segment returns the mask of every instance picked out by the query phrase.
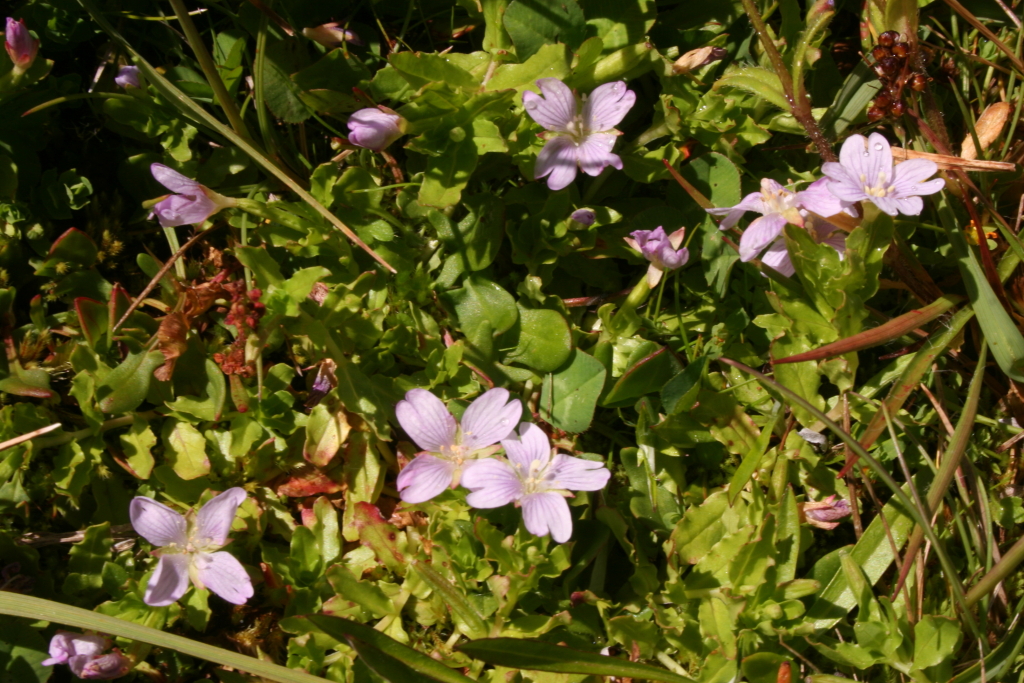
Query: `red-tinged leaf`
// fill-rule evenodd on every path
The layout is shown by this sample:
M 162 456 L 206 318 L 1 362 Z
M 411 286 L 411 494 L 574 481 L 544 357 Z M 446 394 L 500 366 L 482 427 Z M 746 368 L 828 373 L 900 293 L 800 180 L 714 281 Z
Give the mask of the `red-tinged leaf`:
M 780 364 L 822 360 L 876 346 L 894 340 L 939 317 L 964 299 L 957 296 L 944 296 L 925 307 L 911 311 L 876 327 L 826 345 L 814 350 L 775 360 L 772 364 Z
M 74 306 L 83 334 L 90 346 L 94 348 L 102 335 L 106 333 L 109 327 L 107 306 L 102 303 L 86 297 L 79 297 L 74 300 Z
M 398 530 L 384 519 L 376 506 L 366 502 L 355 503 L 354 522 L 359 534 L 359 540 L 365 545 L 373 549 L 378 559 L 391 570 L 400 575 L 405 575 L 410 561 L 398 546 Z
M 292 475 L 277 486 L 276 490 L 277 494 L 297 498 L 321 495 L 328 495 L 337 493 L 343 490 L 344 485 L 331 479 L 328 475 L 321 471 L 312 467 L 304 466 L 293 471 Z

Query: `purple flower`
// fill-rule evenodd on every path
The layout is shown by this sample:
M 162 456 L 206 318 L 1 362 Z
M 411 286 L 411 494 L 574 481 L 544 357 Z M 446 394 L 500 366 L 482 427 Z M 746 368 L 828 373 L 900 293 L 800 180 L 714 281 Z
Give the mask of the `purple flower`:
M 680 247 L 684 241 L 685 233 L 685 228 L 681 228 L 670 235 L 666 235 L 664 228 L 660 226 L 654 230 L 640 230 L 632 232 L 630 237 L 623 238 L 632 248 L 640 252 L 650 263 L 647 276 L 648 284 L 651 288 L 658 284 L 665 270 L 673 270 L 679 268 L 687 263 L 689 256 L 688 249 Z
M 32 37 L 23 20 L 16 20 L 8 16 L 6 24 L 5 41 L 5 48 L 14 66 L 14 73 L 20 75 L 29 69 L 34 61 L 38 51 L 39 41 Z
M 130 87 L 141 88 L 140 71 L 138 67 L 129 65 L 121 68 L 114 80 L 119 87 L 125 88 Z
M 581 209 L 577 209 L 571 214 L 570 219 L 580 224 L 585 227 L 589 227 L 595 223 L 596 219 L 596 215 L 594 211 L 588 208 Z
M 347 43 L 354 45 L 361 46 L 365 44 L 360 37 L 353 31 L 347 28 L 342 27 L 336 22 L 332 22 L 315 27 L 303 29 L 302 33 L 306 37 L 320 44 L 329 49 L 337 47 Z
M 763 215 L 750 223 L 740 239 L 739 250 L 741 260 L 745 262 L 754 258 L 780 235 L 784 226 L 789 223 L 802 227 L 808 210 L 826 218 L 841 212 L 855 215 L 848 202 L 843 202 L 825 189 L 826 179 L 820 179 L 801 192 L 794 192 L 784 187 L 774 180 L 765 178 L 761 182 L 761 191 L 749 194 L 733 207 L 707 209 L 709 214 L 726 216 L 719 225 L 720 229 L 727 229 L 734 226 L 745 212 L 754 211 Z
M 837 495 L 831 495 L 823 501 L 803 503 L 801 509 L 807 522 L 813 526 L 825 529 L 833 529 L 837 527 L 840 520 L 852 514 L 849 502 L 842 499 L 836 500 Z
M 923 209 L 922 195 L 929 195 L 940 191 L 944 186 L 944 180 L 940 178 L 926 180 L 937 172 L 937 164 L 927 159 L 914 159 L 906 161 L 893 168 L 893 159 L 890 146 L 885 137 L 873 132 L 868 139 L 860 135 L 852 135 L 844 143 L 840 152 L 840 161 L 824 163 L 821 171 L 828 177 L 828 190 L 841 200 L 848 202 L 870 201 L 892 217 L 900 213 L 907 215 L 919 215 Z
M 40 663 L 46 667 L 65 663 L 79 679 L 113 679 L 126 675 L 131 668 L 131 661 L 117 651 L 101 655 L 112 644 L 108 638 L 96 635 L 89 635 L 58 631 L 51 640 L 49 647 L 50 658 Z
M 244 489 L 235 487 L 221 493 L 205 504 L 197 514 L 180 515 L 172 509 L 147 497 L 135 497 L 130 504 L 130 518 L 135 531 L 158 548 L 159 563 L 146 588 L 144 602 L 153 606 L 167 606 L 178 600 L 186 591 L 190 581 L 200 588 L 206 588 L 232 604 L 244 604 L 254 593 L 250 578 L 238 560 L 226 552 L 214 552 L 228 543 L 228 534 L 238 507 L 247 497 Z
M 397 479 L 397 486 L 403 501 L 414 504 L 430 500 L 448 488 L 457 486 L 462 475 L 478 464 L 477 458 L 486 456 L 497 449 L 492 447 L 513 432 L 523 410 L 519 399 L 509 400 L 509 391 L 497 387 L 482 394 L 464 412 L 460 426 L 439 399 L 425 389 L 412 389 L 396 406 L 396 415 L 402 427 L 423 451 L 402 470 Z
M 555 135 L 541 134 L 548 141 L 538 156 L 534 171 L 535 180 L 548 176 L 548 186 L 553 191 L 561 190 L 573 182 L 578 168 L 592 176 L 597 176 L 609 165 L 622 170 L 621 158 L 611 151 L 620 132 L 614 130 L 634 104 L 636 96 L 622 81 L 604 84 L 594 90 L 583 106 L 582 114 L 578 114 L 577 100 L 572 91 L 558 78 L 541 78 L 537 82 L 543 96 L 530 91 L 523 92 L 524 108 L 533 120 Z
M 154 206 L 151 216 L 156 215 L 161 225 L 167 227 L 191 224 L 199 224 L 221 210 L 235 205 L 234 200 L 219 194 L 193 180 L 162 164 L 154 163 L 151 167 L 151 172 L 155 179 L 167 188 L 177 193 L 167 197 Z
M 526 529 L 536 536 L 551 535 L 556 542 L 563 543 L 572 536 L 572 520 L 566 498 L 572 496 L 571 491 L 594 491 L 603 489 L 611 475 L 609 471 L 600 463 L 553 452 L 548 438 L 540 428 L 530 423 L 523 423 L 520 427 L 518 438 L 501 441 L 509 460 L 490 459 L 481 461 L 463 475 L 463 485 L 472 491 L 467 497 L 467 503 L 476 508 L 496 508 L 512 502 L 523 509 L 523 518 Z
M 392 111 L 381 108 L 366 108 L 352 114 L 347 123 L 350 133 L 348 137 L 349 142 L 357 146 L 380 152 L 404 134 L 405 119 Z

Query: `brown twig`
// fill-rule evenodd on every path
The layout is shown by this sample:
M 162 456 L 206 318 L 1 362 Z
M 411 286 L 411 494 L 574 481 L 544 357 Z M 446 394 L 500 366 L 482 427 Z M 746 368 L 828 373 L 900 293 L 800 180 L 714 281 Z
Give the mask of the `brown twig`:
M 27 533 L 17 540 L 18 544 L 36 547 L 40 547 L 65 543 L 78 543 L 84 539 L 86 531 L 80 531 L 61 533 Z M 138 537 L 131 524 L 110 526 L 111 537 L 125 539 Z
M 1000 40 L 996 34 L 983 24 L 968 10 L 957 0 L 945 0 L 945 2 L 970 24 L 1008 56 L 1010 60 L 1019 71 L 1024 75 L 1024 62 L 1017 56 L 1013 50 Z
M 61 427 L 60 423 L 55 423 L 11 439 L 6 440 L 0 444 L 0 452 L 20 444 L 51 432 Z
M 810 104 L 804 91 L 802 83 L 794 83 L 790 74 L 768 31 L 768 29 L 755 5 L 753 0 L 742 0 L 743 6 L 772 64 L 773 68 L 781 83 L 793 116 L 804 128 L 816 147 L 823 161 L 834 162 L 837 158 L 832 148 L 814 119 Z

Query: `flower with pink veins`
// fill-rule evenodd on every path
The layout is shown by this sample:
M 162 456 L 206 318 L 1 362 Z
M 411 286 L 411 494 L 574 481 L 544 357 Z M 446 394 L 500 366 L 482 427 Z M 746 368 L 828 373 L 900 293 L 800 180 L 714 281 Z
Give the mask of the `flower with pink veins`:
M 49 658 L 40 663 L 44 666 L 51 666 L 65 663 L 79 679 L 105 680 L 118 678 L 127 674 L 131 668 L 131 661 L 118 652 L 101 654 L 111 646 L 111 641 L 103 636 L 81 634 L 63 631 L 58 631 L 52 638 L 49 645 Z
M 840 199 L 847 202 L 870 201 L 888 215 L 919 215 L 923 209 L 922 195 L 929 195 L 940 191 L 945 186 L 942 178 L 928 179 L 937 172 L 937 165 L 932 161 L 925 159 L 910 159 L 894 167 L 892 152 L 886 137 L 873 132 L 868 139 L 861 135 L 852 135 L 844 143 L 840 152 L 840 161 L 824 163 L 821 170 L 828 178 L 828 190 Z
M 557 78 L 543 78 L 536 81 L 542 95 L 527 90 L 522 94 L 525 109 L 532 119 L 550 132 L 542 135 L 547 141 L 537 158 L 534 171 L 535 180 L 547 177 L 549 189 L 557 192 L 572 183 L 579 168 L 590 176 L 597 176 L 609 165 L 622 170 L 621 158 L 611 151 L 619 134 L 615 129 L 635 103 L 636 95 L 621 81 L 604 84 L 595 89 L 586 100 L 580 114 L 574 92 Z
M 665 270 L 672 270 L 680 268 L 688 262 L 689 254 L 688 249 L 680 248 L 684 240 L 685 234 L 685 228 L 681 228 L 670 235 L 666 235 L 664 228 L 660 226 L 654 230 L 638 230 L 631 233 L 631 237 L 623 238 L 629 246 L 642 254 L 650 263 L 647 275 L 647 280 L 650 287 L 656 286 L 660 280 Z
M 190 224 L 201 224 L 208 218 L 221 210 L 235 206 L 235 200 L 217 193 L 194 180 L 162 164 L 155 163 L 150 166 L 153 177 L 160 183 L 177 194 L 168 196 L 153 206 L 151 217 L 155 215 L 163 228 Z
M 248 495 L 242 488 L 235 487 L 221 493 L 205 504 L 197 513 L 191 512 L 183 516 L 172 509 L 147 497 L 135 497 L 130 504 L 130 518 L 134 530 L 158 549 L 159 562 L 146 587 L 144 603 L 154 606 L 169 606 L 183 596 L 190 582 L 201 588 L 208 589 L 232 604 L 244 604 L 254 593 L 250 578 L 238 560 L 227 552 L 215 552 L 228 543 L 228 534 L 237 509 Z
M 509 400 L 509 391 L 497 387 L 482 394 L 464 412 L 460 425 L 436 396 L 423 389 L 412 389 L 395 407 L 398 422 L 422 451 L 399 473 L 397 485 L 402 501 L 412 504 L 428 501 L 449 488 L 457 487 L 461 477 L 479 463 L 478 458 L 486 457 L 497 450 L 496 444 L 513 432 L 522 414 L 522 406 L 518 399 Z
M 566 497 L 572 497 L 571 491 L 596 491 L 604 488 L 611 475 L 601 463 L 554 452 L 546 434 L 534 424 L 524 422 L 520 427 L 518 438 L 502 440 L 508 460 L 492 459 L 481 461 L 463 475 L 463 485 L 472 491 L 467 497 L 467 503 L 474 508 L 493 508 L 513 503 L 522 508 L 524 524 L 527 530 L 537 536 L 550 535 L 558 544 L 568 541 L 572 533 L 572 520 Z
M 30 68 L 36 57 L 40 42 L 31 35 L 23 20 L 18 20 L 8 17 L 6 21 L 5 40 L 5 48 L 14 66 L 14 73 L 18 75 L 22 74 Z

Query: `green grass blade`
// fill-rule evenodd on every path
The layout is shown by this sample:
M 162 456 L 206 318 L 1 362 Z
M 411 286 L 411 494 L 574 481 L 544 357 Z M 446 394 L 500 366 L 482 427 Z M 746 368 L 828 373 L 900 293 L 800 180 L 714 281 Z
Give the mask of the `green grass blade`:
M 303 672 L 179 636 L 167 633 L 153 628 L 49 600 L 0 590 L 0 613 L 34 620 L 45 620 L 76 628 L 92 630 L 115 636 L 127 638 L 159 647 L 166 648 L 280 683 L 327 683 L 325 679 Z
M 458 646 L 458 650 L 474 658 L 496 665 L 520 669 L 564 673 L 584 674 L 598 676 L 612 676 L 671 683 L 693 683 L 693 679 L 652 666 L 570 648 L 540 641 L 510 638 L 491 638 L 472 641 Z
M 365 664 L 377 674 L 390 683 L 438 683 L 438 679 L 428 676 L 421 672 L 414 669 L 400 660 L 391 656 L 361 640 L 351 636 L 346 636 L 345 640 L 356 652 L 364 664 Z
M 357 639 L 385 654 L 404 663 L 412 669 L 444 683 L 472 683 L 472 680 L 428 656 L 393 639 L 369 626 L 340 617 L 318 614 L 297 618 L 307 620 L 326 634 L 335 639 L 345 643 L 350 638 Z

